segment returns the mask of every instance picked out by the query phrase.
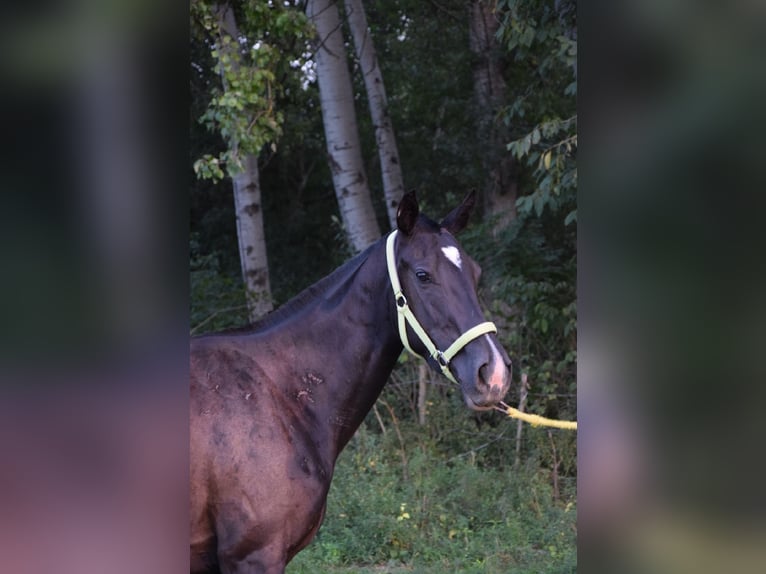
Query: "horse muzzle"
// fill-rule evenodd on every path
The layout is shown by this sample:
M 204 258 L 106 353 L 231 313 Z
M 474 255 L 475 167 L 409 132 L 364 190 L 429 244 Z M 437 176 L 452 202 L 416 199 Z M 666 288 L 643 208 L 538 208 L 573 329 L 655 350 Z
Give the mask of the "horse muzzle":
M 487 360 L 481 363 L 474 371 L 473 383 L 461 384 L 466 405 L 473 410 L 487 410 L 491 408 L 504 398 L 510 387 L 512 368 L 511 362 L 504 350 L 498 348 L 494 342 L 488 337 L 490 345 L 490 352 Z

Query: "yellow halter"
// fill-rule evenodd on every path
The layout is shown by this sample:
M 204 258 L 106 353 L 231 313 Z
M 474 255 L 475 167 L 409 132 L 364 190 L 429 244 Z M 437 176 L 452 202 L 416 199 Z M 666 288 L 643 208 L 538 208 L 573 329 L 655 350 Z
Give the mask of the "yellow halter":
M 428 335 L 408 306 L 407 300 L 401 289 L 395 262 L 395 239 L 398 231 L 394 230 L 388 237 L 386 243 L 386 262 L 390 281 L 393 291 L 398 313 L 398 328 L 401 341 L 406 349 L 414 355 L 419 356 L 410 346 L 406 331 L 406 324 L 408 323 L 428 351 L 429 355 L 438 363 L 443 374 L 454 383 L 459 384 L 449 369 L 450 360 L 471 341 L 484 334 L 498 332 L 495 324 L 491 322 L 483 322 L 473 327 L 462 334 L 444 351 L 439 350 Z

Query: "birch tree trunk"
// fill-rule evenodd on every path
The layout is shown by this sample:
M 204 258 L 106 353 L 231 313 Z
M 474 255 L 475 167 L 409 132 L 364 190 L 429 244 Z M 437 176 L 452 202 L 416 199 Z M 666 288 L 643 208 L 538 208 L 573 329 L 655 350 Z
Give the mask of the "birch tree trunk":
M 315 57 L 329 165 L 344 227 L 351 247 L 358 253 L 380 237 L 380 231 L 373 208 L 362 159 L 351 80 L 344 44 L 338 8 L 335 0 L 309 0 L 307 4 L 307 15 L 316 28 L 319 44 Z
M 396 228 L 396 215 L 398 206 L 404 192 L 404 188 L 398 151 L 392 123 L 389 113 L 386 93 L 381 70 L 379 66 L 373 42 L 361 0 L 345 0 L 345 9 L 365 84 L 371 117 L 373 122 L 380 161 L 384 195 L 389 222 L 392 229 Z
M 496 16 L 493 12 L 492 3 L 487 0 L 472 0 L 470 7 L 469 30 L 470 49 L 475 55 L 473 70 L 474 94 L 478 107 L 478 129 L 487 142 L 484 164 L 488 174 L 488 182 L 485 192 L 485 208 L 490 215 L 499 215 L 498 228 L 503 227 L 516 218 L 516 201 L 518 193 L 518 182 L 517 167 L 512 155 L 504 148 L 509 138 L 506 130 L 495 121 L 496 114 L 505 102 L 507 89 L 503 76 L 496 38 L 499 23 Z
M 263 217 L 257 156 L 253 154 L 246 154 L 241 157 L 243 170 L 232 177 L 240 261 L 243 279 L 246 288 L 249 319 L 253 322 L 273 308 L 271 296 Z M 218 44 L 218 50 L 239 50 L 239 32 L 232 8 L 227 4 L 214 7 L 218 22 L 220 40 L 227 34 L 233 41 L 226 46 L 222 40 Z M 238 150 L 237 140 L 228 142 L 236 157 Z M 231 67 L 239 66 L 237 58 L 231 58 Z M 222 72 L 222 81 L 226 90 L 225 76 Z
M 250 321 L 255 322 L 258 318 L 272 310 L 273 304 L 271 297 L 269 273 L 261 201 L 261 192 L 257 156 L 248 154 L 243 157 L 243 170 L 233 177 L 234 198 L 240 259 L 243 277 L 247 290 L 247 301 Z

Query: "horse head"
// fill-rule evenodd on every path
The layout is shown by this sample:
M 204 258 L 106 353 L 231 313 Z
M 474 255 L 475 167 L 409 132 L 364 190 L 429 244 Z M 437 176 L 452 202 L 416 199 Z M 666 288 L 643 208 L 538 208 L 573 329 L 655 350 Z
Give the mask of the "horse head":
M 458 207 L 438 223 L 420 213 L 415 193 L 411 192 L 403 197 L 397 212 L 397 230 L 389 238 L 387 244 L 387 265 L 398 313 L 398 327 L 403 344 L 408 350 L 425 358 L 431 366 L 460 385 L 466 406 L 475 410 L 490 409 L 505 396 L 511 383 L 511 360 L 498 341 L 494 324 L 485 320 L 477 297 L 477 287 L 481 271 L 479 266 L 463 249 L 455 237 L 466 225 L 475 201 L 475 195 L 472 191 Z

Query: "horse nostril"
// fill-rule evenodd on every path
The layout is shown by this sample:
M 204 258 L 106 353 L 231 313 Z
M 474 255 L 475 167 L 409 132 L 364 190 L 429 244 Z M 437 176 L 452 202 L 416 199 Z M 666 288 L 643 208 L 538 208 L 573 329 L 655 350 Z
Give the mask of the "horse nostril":
M 488 369 L 489 367 L 487 363 L 484 363 L 479 369 L 479 381 L 485 385 L 489 384 L 488 383 Z
M 502 393 L 505 385 L 507 385 L 508 371 L 502 368 L 502 365 L 486 363 L 478 369 L 478 386 L 485 392 L 496 394 Z

